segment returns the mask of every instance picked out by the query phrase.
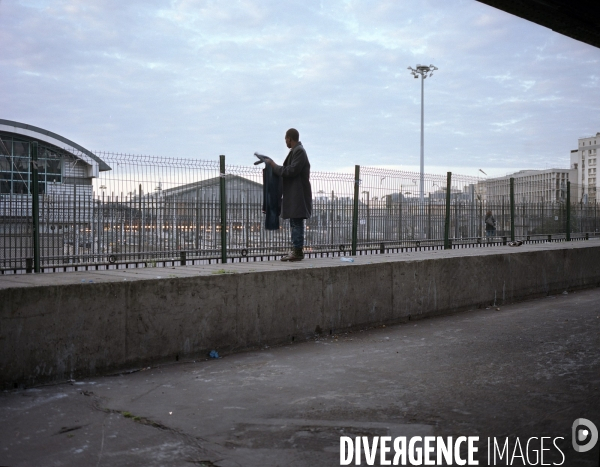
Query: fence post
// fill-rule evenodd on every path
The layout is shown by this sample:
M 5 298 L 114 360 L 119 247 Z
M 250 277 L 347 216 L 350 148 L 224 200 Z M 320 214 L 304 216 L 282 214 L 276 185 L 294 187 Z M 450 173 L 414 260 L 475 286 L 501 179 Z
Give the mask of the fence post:
M 506 231 L 505 212 L 505 195 L 502 195 L 501 204 L 501 215 L 502 219 L 501 223 L 503 235 L 506 236 Z M 483 231 L 482 234 L 483 236 Z
M 542 196 L 541 209 L 541 232 L 544 233 L 544 205 L 543 198 Z
M 446 200 L 446 210 L 445 214 L 444 237 L 444 249 L 450 249 L 451 247 L 449 239 L 450 219 L 450 214 L 451 192 L 451 181 L 452 173 L 447 171 L 447 177 Z
M 357 244 L 358 216 L 359 187 L 360 183 L 360 166 L 355 164 L 355 170 L 354 193 L 353 209 L 352 224 L 352 250 L 351 252 L 352 256 L 356 256 Z
M 514 189 L 514 178 L 510 178 L 510 211 L 511 221 L 510 219 L 511 225 L 511 242 L 515 242 L 515 230 L 514 226 L 515 222 L 515 212 Z
M 335 197 L 334 194 L 334 190 L 332 190 L 331 197 L 331 210 L 330 217 L 331 237 L 331 249 L 335 248 L 334 247 L 335 242 L 334 237 L 335 208 L 334 201 Z
M 143 226 L 142 217 L 143 217 L 142 212 L 142 184 L 139 184 L 139 189 L 138 187 L 139 192 L 138 201 L 138 208 L 140 219 L 138 226 L 138 251 L 140 254 L 143 250 L 142 245 L 142 224 Z
M 73 217 L 73 263 L 79 262 L 77 258 L 78 252 L 78 245 L 77 222 L 77 185 L 76 180 L 74 180 L 73 189 L 73 212 L 72 210 Z
M 399 198 L 398 207 L 398 242 L 401 243 L 403 239 L 403 234 L 402 215 L 402 211 L 403 195 L 401 191 Z
M 566 204 L 566 241 L 570 241 L 571 239 L 571 211 L 570 192 L 571 182 L 567 181 Z
M 431 240 L 432 236 L 431 221 L 431 194 L 429 195 L 428 206 L 428 222 L 427 235 L 427 239 Z
M 221 219 L 220 223 L 221 227 L 221 259 L 222 263 L 227 263 L 227 243 L 226 220 L 227 211 L 226 206 L 226 195 L 225 172 L 225 155 L 220 155 L 220 211 Z
M 196 220 L 195 239 L 195 246 L 197 250 L 200 250 L 200 188 L 197 188 L 196 195 L 196 211 L 195 216 Z M 200 254 L 197 251 L 196 254 Z
M 40 248 L 39 225 L 39 198 L 38 163 L 38 142 L 34 140 L 31 144 L 31 182 L 32 204 L 33 236 L 34 269 L 35 274 L 40 272 Z

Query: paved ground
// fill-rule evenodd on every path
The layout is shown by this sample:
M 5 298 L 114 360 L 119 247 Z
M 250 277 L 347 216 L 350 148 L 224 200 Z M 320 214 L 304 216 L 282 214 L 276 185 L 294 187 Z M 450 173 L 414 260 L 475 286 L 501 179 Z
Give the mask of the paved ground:
M 339 466 L 339 436 L 377 435 L 404 436 L 426 435 L 510 438 L 511 451 L 516 441 L 540 436 L 565 437 L 557 443 L 566 457 L 565 466 L 599 466 L 599 446 L 587 453 L 576 453 L 571 446 L 571 425 L 576 418 L 585 417 L 600 427 L 600 288 L 493 309 L 474 311 L 390 327 L 333 336 L 320 336 L 311 341 L 214 359 L 145 369 L 134 373 L 79 381 L 66 384 L 0 393 L 0 466 L 263 466 Z M 543 462 L 563 462 L 558 449 L 549 450 Z M 524 465 L 520 457 L 512 465 Z M 488 465 L 483 455 L 481 465 Z

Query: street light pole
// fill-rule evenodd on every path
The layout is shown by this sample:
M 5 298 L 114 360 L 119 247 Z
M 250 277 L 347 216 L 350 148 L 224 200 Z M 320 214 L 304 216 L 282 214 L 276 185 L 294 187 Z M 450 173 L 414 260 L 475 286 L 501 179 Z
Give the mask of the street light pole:
M 424 79 L 432 75 L 434 70 L 435 71 L 439 69 L 432 65 L 426 66 L 417 64 L 416 68 L 408 67 L 408 68 L 415 79 L 421 76 L 421 128 L 420 151 L 420 199 L 421 205 L 424 201 Z

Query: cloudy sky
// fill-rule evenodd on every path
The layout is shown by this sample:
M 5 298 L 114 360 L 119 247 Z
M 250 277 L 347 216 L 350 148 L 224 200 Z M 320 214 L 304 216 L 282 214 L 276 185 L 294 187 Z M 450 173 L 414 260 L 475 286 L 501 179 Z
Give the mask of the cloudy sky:
M 297 127 L 314 170 L 347 170 L 356 164 L 418 170 L 420 133 L 420 82 L 411 76 L 406 67 L 432 63 L 440 69 L 425 84 L 425 150 L 426 172 L 475 174 L 480 167 L 490 175 L 501 175 L 520 168 L 568 167 L 570 150 L 577 147 L 577 138 L 600 132 L 600 50 L 472 0 L 321 0 L 93 0 L 0 0 L 0 118 L 27 123 L 58 133 L 92 150 L 149 155 L 214 159 L 225 153 L 229 164 L 251 165 L 253 151 L 261 151 L 281 162 L 287 151 L 283 140 L 286 128 Z

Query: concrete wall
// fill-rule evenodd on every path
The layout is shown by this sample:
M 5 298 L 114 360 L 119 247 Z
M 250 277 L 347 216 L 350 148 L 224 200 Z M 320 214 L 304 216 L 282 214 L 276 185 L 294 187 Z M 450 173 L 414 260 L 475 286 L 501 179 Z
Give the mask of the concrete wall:
M 7 387 L 22 384 L 31 385 L 92 375 L 159 362 L 203 356 L 212 349 L 227 352 L 254 347 L 304 340 L 318 328 L 326 332 L 374 325 L 394 323 L 496 303 L 500 305 L 520 300 L 600 285 L 600 242 L 590 241 L 560 245 L 552 244 L 516 248 L 504 247 L 466 251 L 448 251 L 356 258 L 356 263 L 343 263 L 338 259 L 311 260 L 293 265 L 255 262 L 251 273 L 240 265 L 226 265 L 237 274 L 216 274 L 207 269 L 179 268 L 189 276 L 128 281 L 107 274 L 106 281 L 82 284 L 77 273 L 27 276 L 31 283 L 18 283 L 0 288 L 0 386 Z

